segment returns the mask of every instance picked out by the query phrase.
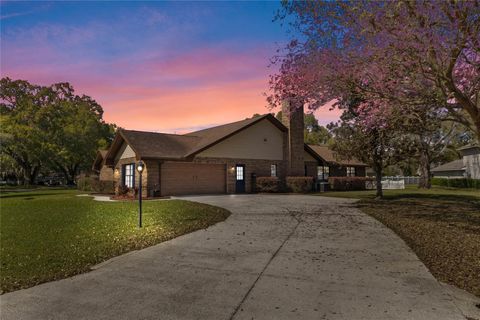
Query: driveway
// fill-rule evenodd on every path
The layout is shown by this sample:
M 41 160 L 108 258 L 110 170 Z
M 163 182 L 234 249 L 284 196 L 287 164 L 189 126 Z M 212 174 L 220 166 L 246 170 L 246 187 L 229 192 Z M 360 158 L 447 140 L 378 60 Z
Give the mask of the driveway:
M 449 319 L 465 319 L 446 290 L 433 277 L 407 246 L 390 230 L 353 207 L 353 200 L 297 195 L 234 195 L 190 197 L 184 199 L 216 205 L 229 209 L 233 213 L 226 221 L 204 230 L 195 232 L 149 248 L 112 259 L 91 272 L 60 281 L 52 282 L 1 296 L 1 319 L 248 319 Z

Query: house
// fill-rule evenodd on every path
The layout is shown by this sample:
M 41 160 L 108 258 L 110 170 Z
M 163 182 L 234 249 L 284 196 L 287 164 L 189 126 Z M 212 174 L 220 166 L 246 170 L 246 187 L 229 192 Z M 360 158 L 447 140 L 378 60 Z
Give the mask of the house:
M 105 158 L 108 152 L 108 150 L 98 150 L 93 165 L 93 170 L 97 172 L 99 177 L 100 182 L 101 181 L 113 181 L 113 169 L 105 165 Z
M 329 176 L 365 176 L 365 165 L 357 161 L 347 162 L 337 162 L 334 154 L 325 146 L 305 145 L 304 138 L 303 108 L 298 108 L 289 113 L 285 106 L 282 121 L 269 114 L 206 129 L 182 135 L 128 130 L 118 130 L 110 148 L 106 154 L 99 153 L 93 167 L 101 177 L 109 178 L 110 172 L 116 186 L 123 185 L 130 187 L 138 187 L 139 179 L 135 164 L 141 159 L 146 165 L 142 175 L 142 185 L 148 196 L 160 196 L 194 194 L 242 193 L 254 190 L 255 177 L 266 176 L 276 176 L 283 180 L 288 176 L 310 176 L 320 180 L 326 180 Z
M 434 177 L 457 178 L 465 178 L 480 179 L 480 146 L 476 145 L 471 145 L 458 149 L 462 156 L 462 159 L 455 160 L 451 162 L 441 165 L 431 170 Z

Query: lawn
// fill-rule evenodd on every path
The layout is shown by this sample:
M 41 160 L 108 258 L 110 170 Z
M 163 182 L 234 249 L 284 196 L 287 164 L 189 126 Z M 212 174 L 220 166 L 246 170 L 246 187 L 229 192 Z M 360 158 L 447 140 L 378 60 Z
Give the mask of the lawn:
M 335 192 L 327 192 L 321 195 L 330 196 L 356 198 L 361 199 L 357 204 L 361 210 L 377 219 L 397 233 L 413 250 L 437 279 L 464 289 L 480 297 L 480 194 L 479 190 L 451 189 L 435 187 L 430 190 L 420 190 L 415 187 L 411 186 L 404 190 L 385 190 L 385 200 L 374 201 L 374 191 Z
M 27 192 L 2 192 L 0 196 L 0 239 L 1 289 L 2 293 L 32 286 L 44 282 L 67 277 L 80 273 L 89 271 L 91 266 L 110 258 L 137 249 L 147 247 L 192 231 L 204 228 L 226 219 L 230 213 L 225 209 L 182 200 L 144 201 L 144 228 L 137 229 L 138 203 L 133 201 L 115 202 L 103 202 L 93 201 L 91 197 L 76 197 L 80 193 L 75 190 L 50 190 L 45 188 Z

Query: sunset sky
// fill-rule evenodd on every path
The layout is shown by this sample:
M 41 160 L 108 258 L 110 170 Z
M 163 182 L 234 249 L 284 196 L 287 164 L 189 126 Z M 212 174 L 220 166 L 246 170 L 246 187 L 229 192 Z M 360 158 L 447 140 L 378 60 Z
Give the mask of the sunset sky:
M 24 79 L 36 84 L 48 85 L 57 82 L 71 82 L 77 93 L 91 96 L 103 106 L 105 120 L 129 129 L 182 133 L 210 126 L 243 119 L 255 113 L 268 113 L 264 94 L 268 88 L 268 75 L 275 71 L 268 65 L 277 48 L 284 46 L 289 37 L 286 29 L 272 20 L 280 4 L 275 2 L 116 2 L 1 2 L 1 75 L 16 79 Z M 338 119 L 338 113 L 324 108 L 315 113 L 321 124 L 325 124 Z

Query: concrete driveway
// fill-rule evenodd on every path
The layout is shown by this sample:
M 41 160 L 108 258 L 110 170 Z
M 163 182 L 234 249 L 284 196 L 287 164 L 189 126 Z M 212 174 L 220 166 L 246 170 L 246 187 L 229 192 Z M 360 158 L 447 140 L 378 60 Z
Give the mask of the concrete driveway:
M 155 246 L 110 260 L 89 273 L 11 293 L 1 296 L 1 319 L 10 319 L 268 319 L 449 319 L 465 319 L 446 290 L 433 277 L 406 245 L 391 231 L 353 207 L 352 200 L 296 195 L 237 195 L 190 197 L 184 199 L 225 207 L 234 213 L 227 220 L 205 230 L 195 232 Z

